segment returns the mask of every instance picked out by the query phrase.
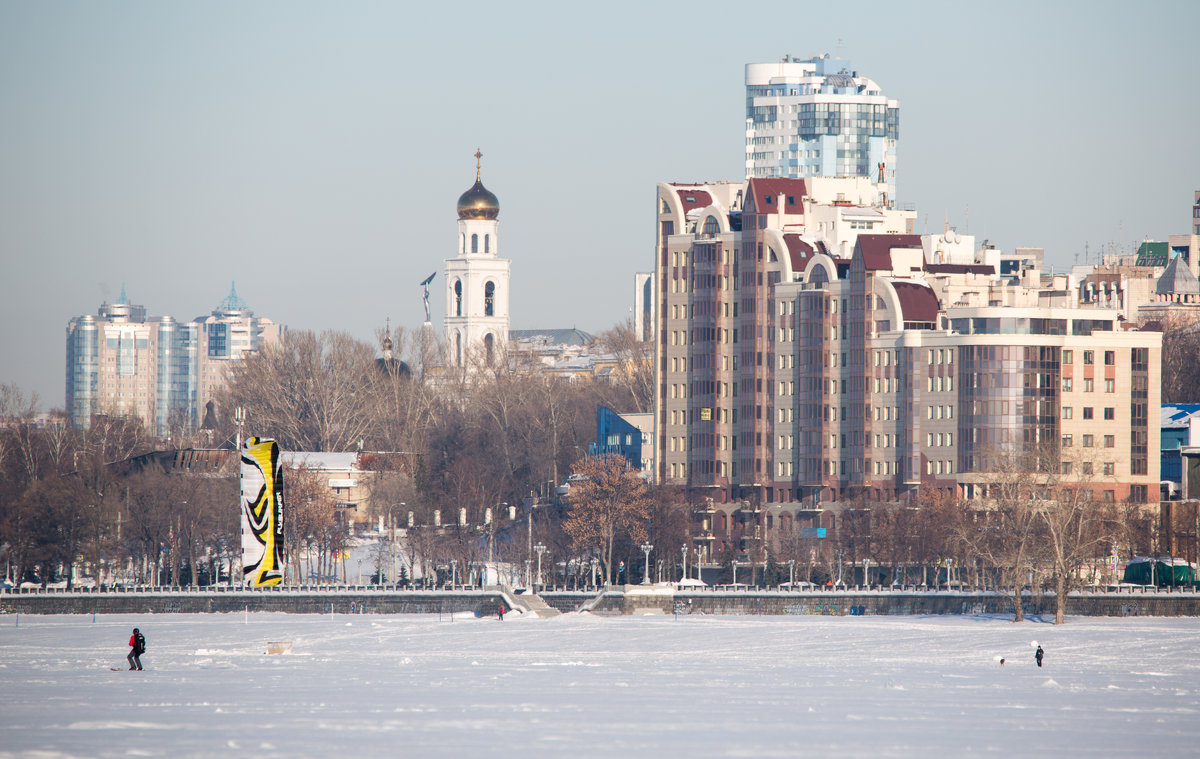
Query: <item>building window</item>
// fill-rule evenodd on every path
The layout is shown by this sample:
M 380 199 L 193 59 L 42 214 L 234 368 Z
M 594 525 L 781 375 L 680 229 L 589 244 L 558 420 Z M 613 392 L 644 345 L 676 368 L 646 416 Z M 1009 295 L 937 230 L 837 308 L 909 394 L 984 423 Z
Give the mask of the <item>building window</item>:
M 1115 464 L 1112 462 L 1103 462 L 1103 474 L 1107 476 L 1112 476 L 1115 472 Z
M 1069 434 L 1064 434 L 1062 437 L 1062 447 L 1069 448 L 1073 446 L 1073 435 Z
M 1107 366 L 1111 366 L 1115 365 L 1115 351 L 1104 351 L 1104 364 Z
M 1115 409 L 1112 407 L 1105 407 L 1103 413 L 1103 418 L 1106 420 L 1115 420 Z
M 488 282 L 485 286 L 485 296 L 484 300 L 485 310 L 485 316 L 494 316 L 495 286 L 495 282 Z
M 1065 392 L 1069 392 L 1073 390 L 1073 379 L 1070 377 L 1064 377 L 1062 380 L 1062 390 Z
M 462 285 L 461 280 L 456 280 L 454 285 L 455 301 L 455 316 L 462 317 Z
M 1091 407 L 1083 407 L 1083 420 L 1092 420 L 1094 417 L 1094 409 Z
M 1094 352 L 1086 349 L 1083 353 L 1083 363 L 1086 365 L 1090 365 L 1094 364 Z
M 477 234 L 471 234 L 471 253 L 478 253 L 478 242 L 479 242 Z
M 489 254 L 490 250 L 490 235 L 485 234 L 484 239 L 484 252 Z
M 1094 436 L 1091 434 L 1082 434 L 1082 447 L 1089 448 L 1093 447 L 1094 440 Z
M 1110 378 L 1104 380 L 1104 389 L 1106 393 L 1115 393 L 1115 380 Z
M 1073 350 L 1064 350 L 1062 353 L 1062 364 L 1073 364 Z
M 1084 378 L 1084 392 L 1093 392 L 1094 388 L 1094 380 L 1091 378 Z
M 1073 419 L 1073 408 L 1065 405 L 1062 409 L 1062 419 Z

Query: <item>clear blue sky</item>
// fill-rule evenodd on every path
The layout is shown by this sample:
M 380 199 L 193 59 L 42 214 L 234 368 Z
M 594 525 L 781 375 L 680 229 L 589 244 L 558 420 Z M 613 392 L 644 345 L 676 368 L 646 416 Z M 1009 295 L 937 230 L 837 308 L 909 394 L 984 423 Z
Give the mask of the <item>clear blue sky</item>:
M 395 2 L 9 2 L 0 5 L 0 380 L 39 394 L 44 408 L 63 405 L 66 321 L 118 296 L 123 280 L 133 301 L 182 320 L 211 312 L 236 278 L 239 293 L 256 312 L 298 329 L 339 329 L 371 341 L 385 319 L 415 329 L 423 317 L 418 281 L 443 266 L 455 247 L 455 199 L 474 181 L 474 150 L 483 149 L 485 184 L 501 199 L 501 253 L 513 261 L 512 326 L 605 329 L 630 315 L 633 272 L 652 269 L 654 183 L 743 177 L 744 63 L 827 53 L 846 58 L 901 103 L 898 200 L 917 204 L 921 231 L 940 229 L 947 212 L 953 225 L 1002 247 L 1041 246 L 1059 269 L 1101 248 L 1132 249 L 1137 240 L 1187 232 L 1193 191 L 1200 188 L 1200 78 L 1195 61 L 1200 5 L 1192 2 L 866 3 L 728 3 L 441 3 L 410 10 Z M 440 329 L 441 298 L 434 297 L 434 324 Z

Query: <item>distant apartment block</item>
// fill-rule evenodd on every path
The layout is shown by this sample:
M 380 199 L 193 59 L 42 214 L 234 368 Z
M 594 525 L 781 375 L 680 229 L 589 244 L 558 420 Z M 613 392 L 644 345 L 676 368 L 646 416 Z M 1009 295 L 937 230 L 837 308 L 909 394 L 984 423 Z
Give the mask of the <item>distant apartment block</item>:
M 72 425 L 87 427 L 95 415 L 110 413 L 132 414 L 140 417 L 153 434 L 166 438 L 177 432 L 195 429 L 201 421 L 205 405 L 222 388 L 230 364 L 272 342 L 279 340 L 284 328 L 271 320 L 255 316 L 233 289 L 211 314 L 182 323 L 170 316 L 148 317 L 145 306 L 132 304 L 123 290 L 117 303 L 103 303 L 96 314 L 71 318 L 66 329 L 66 407 Z

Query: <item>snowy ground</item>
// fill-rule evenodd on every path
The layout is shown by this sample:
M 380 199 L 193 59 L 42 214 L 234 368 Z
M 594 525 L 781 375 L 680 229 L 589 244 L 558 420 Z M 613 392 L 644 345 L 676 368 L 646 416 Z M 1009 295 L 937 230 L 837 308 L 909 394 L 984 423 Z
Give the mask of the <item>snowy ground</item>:
M 1200 619 L 1072 618 L 1064 626 L 981 617 L 596 617 L 572 614 L 553 619 L 414 616 L 232 615 L 0 616 L 0 757 L 350 757 L 499 756 L 644 757 L 744 757 L 1199 756 L 1200 747 Z M 135 624 L 147 635 L 146 672 L 109 671 L 125 665 L 126 640 Z M 291 654 L 266 655 L 267 641 L 291 641 Z M 1034 640 L 1046 648 L 1045 668 L 1033 665 Z

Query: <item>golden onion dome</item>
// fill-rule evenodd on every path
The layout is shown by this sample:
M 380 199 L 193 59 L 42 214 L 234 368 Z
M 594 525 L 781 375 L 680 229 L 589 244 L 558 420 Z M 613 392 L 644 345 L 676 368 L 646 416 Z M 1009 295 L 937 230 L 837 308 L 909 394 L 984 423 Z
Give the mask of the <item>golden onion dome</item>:
M 480 175 L 480 160 L 483 154 L 477 149 L 475 156 L 477 160 L 477 175 L 475 184 L 458 198 L 457 211 L 460 219 L 494 219 L 498 217 L 499 205 L 497 197 L 483 186 Z

